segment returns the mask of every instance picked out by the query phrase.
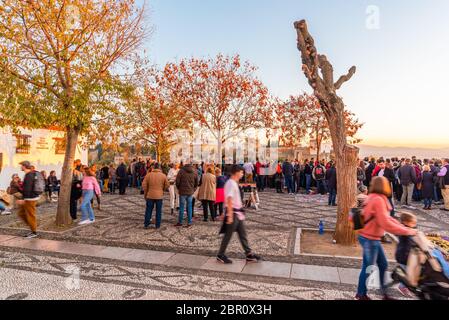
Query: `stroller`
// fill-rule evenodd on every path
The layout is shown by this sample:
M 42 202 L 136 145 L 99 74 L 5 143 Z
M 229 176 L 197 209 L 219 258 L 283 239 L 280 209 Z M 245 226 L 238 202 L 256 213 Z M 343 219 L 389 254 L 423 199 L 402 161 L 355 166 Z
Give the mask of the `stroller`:
M 402 266 L 396 267 L 391 276 L 393 280 L 390 286 L 398 283 L 402 283 L 414 294 L 421 300 L 449 300 L 449 279 L 443 271 L 443 266 L 438 259 L 433 256 L 433 250 L 439 250 L 434 244 L 430 242 L 421 231 L 416 236 L 412 238 L 414 244 L 410 252 L 406 269 Z M 397 238 L 392 235 L 388 235 L 396 242 L 398 242 Z

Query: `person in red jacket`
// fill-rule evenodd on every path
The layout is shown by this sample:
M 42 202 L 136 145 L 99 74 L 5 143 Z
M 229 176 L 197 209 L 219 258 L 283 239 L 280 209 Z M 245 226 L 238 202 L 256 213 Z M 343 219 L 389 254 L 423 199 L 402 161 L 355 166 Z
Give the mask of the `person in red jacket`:
M 373 267 L 378 267 L 381 287 L 381 291 L 385 300 L 392 300 L 386 293 L 386 288 L 384 283 L 385 273 L 388 268 L 388 263 L 380 240 L 386 231 L 396 235 L 412 236 L 416 235 L 416 230 L 405 227 L 396 220 L 390 216 L 391 206 L 388 200 L 392 192 L 389 181 L 384 177 L 374 177 L 371 182 L 370 190 L 370 194 L 365 202 L 365 206 L 363 210 L 363 216 L 365 221 L 365 225 L 363 229 L 359 231 L 358 240 L 363 249 L 363 258 L 362 269 L 359 278 L 358 288 L 356 298 L 358 300 L 371 300 L 367 295 L 367 287 L 366 283 L 369 275 L 373 271 Z

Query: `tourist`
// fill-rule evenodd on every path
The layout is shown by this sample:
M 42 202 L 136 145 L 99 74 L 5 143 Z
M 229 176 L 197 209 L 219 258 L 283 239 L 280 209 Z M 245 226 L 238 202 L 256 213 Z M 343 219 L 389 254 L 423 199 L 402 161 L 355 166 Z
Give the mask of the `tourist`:
M 357 168 L 357 185 L 359 186 L 363 184 L 366 179 L 365 168 L 365 166 L 364 161 L 359 161 L 359 164 Z
M 124 164 L 123 160 L 116 170 L 116 174 L 119 186 L 119 195 L 125 195 L 127 184 L 128 186 L 129 177 L 125 163 Z
M 17 201 L 23 199 L 23 193 L 22 195 L 23 189 L 23 184 L 18 174 L 13 174 L 12 177 L 10 184 L 7 190 L 7 194 L 11 195 L 11 206 L 16 209 Z
M 79 225 L 84 225 L 89 224 L 95 222 L 95 217 L 93 209 L 91 203 L 95 194 L 101 197 L 101 190 L 95 175 L 95 172 L 91 170 L 92 169 L 86 166 L 82 169 L 84 169 L 84 176 L 82 182 L 82 198 L 83 198 L 81 206 L 81 210 L 82 216 Z
M 215 169 L 216 183 L 216 192 L 215 209 L 214 207 L 216 214 L 218 211 L 219 215 L 219 216 L 223 216 L 224 211 L 223 206 L 225 200 L 224 195 L 224 187 L 227 180 L 226 176 L 222 175 L 222 171 L 218 168 Z
M 439 177 L 441 177 L 442 182 L 441 187 L 441 191 L 444 201 L 444 206 L 441 210 L 445 211 L 449 211 L 449 159 L 445 159 L 444 158 L 442 167 L 437 175 Z
M 431 171 L 431 169 L 429 165 L 424 165 L 423 167 L 422 180 L 422 196 L 424 200 L 424 210 L 431 210 L 432 204 L 432 199 L 434 195 L 434 175 Z
M 337 175 L 335 163 L 331 162 L 330 164 L 330 168 L 327 170 L 325 175 L 326 181 L 327 186 L 329 194 L 328 205 L 331 206 L 336 206 L 337 188 Z
M 363 208 L 364 206 L 364 204 L 368 197 L 368 188 L 363 184 L 359 186 L 358 190 L 358 194 L 356 198 L 357 202 L 357 207 L 359 208 Z
M 420 165 L 420 161 L 415 161 L 412 166 L 415 170 L 416 178 L 416 182 L 414 188 L 412 199 L 418 202 L 421 202 L 422 198 L 422 170 Z
M 216 215 L 215 206 L 214 206 L 216 198 L 216 177 L 214 174 L 214 167 L 208 167 L 205 174 L 202 176 L 201 183 L 198 193 L 198 199 L 202 202 L 203 212 L 204 217 L 203 221 L 206 222 L 208 221 L 209 211 L 213 222 L 215 221 Z
M 391 189 L 393 186 L 393 184 L 395 180 L 395 176 L 394 171 L 391 167 L 387 166 L 387 164 L 384 160 L 380 159 L 377 166 L 373 172 L 373 177 L 379 176 L 380 177 L 386 177 L 390 184 Z M 393 198 L 393 192 L 389 198 L 388 196 L 388 199 L 392 208 L 391 214 L 394 218 L 395 214 L 395 210 Z
M 304 168 L 305 182 L 306 194 L 310 194 L 310 193 L 312 178 L 313 167 L 312 167 L 307 159 L 304 162 Z
M 293 167 L 294 167 L 293 180 L 293 192 L 295 193 L 299 193 L 301 186 L 301 166 L 297 159 L 295 161 Z
M 387 198 L 391 196 L 391 187 L 389 181 L 383 177 L 373 177 L 371 183 L 370 190 L 370 194 L 365 202 L 363 213 L 365 224 L 363 229 L 359 231 L 358 239 L 363 251 L 363 259 L 361 272 L 359 278 L 358 288 L 356 298 L 358 300 L 371 300 L 367 294 L 367 278 L 371 272 L 370 268 L 377 265 L 379 272 L 381 290 L 384 300 L 392 299 L 387 295 L 384 281 L 385 277 L 385 273 L 388 268 L 388 263 L 382 246 L 380 241 L 386 231 L 398 235 L 416 235 L 416 230 L 410 229 L 402 225 L 390 215 L 391 206 Z
M 174 214 L 175 202 L 177 207 L 179 211 L 179 196 L 178 191 L 175 184 L 177 175 L 179 171 L 179 167 L 178 165 L 170 164 L 170 169 L 167 176 L 170 185 L 169 188 L 170 204 L 171 212 L 172 216 Z
M 436 205 L 440 203 L 440 199 L 439 194 L 441 193 L 441 189 L 440 191 L 437 181 L 438 177 L 437 175 L 440 170 L 440 169 L 437 162 L 432 160 L 428 162 L 431 170 L 431 172 L 434 178 L 433 201 L 434 200 Z
M 283 193 L 282 188 L 282 177 L 283 179 L 282 172 L 282 168 L 279 161 L 277 165 L 276 166 L 276 171 L 274 177 L 275 186 L 277 194 L 278 193 Z
M 128 180 L 127 184 L 130 189 L 133 185 L 133 179 L 132 168 L 132 164 L 130 164 L 127 168 L 127 172 Z
M 153 170 L 149 172 L 142 182 L 142 186 L 144 193 L 144 197 L 146 200 L 146 207 L 144 224 L 144 228 L 147 229 L 149 228 L 152 220 L 152 215 L 155 204 L 156 206 L 156 229 L 159 229 L 161 225 L 162 217 L 163 196 L 164 192 L 168 190 L 170 185 L 166 175 L 162 173 L 161 168 L 159 163 L 155 163 L 153 166 Z
M 287 191 L 289 195 L 294 194 L 294 182 L 293 180 L 294 168 L 290 161 L 288 160 L 282 163 L 282 173 L 284 177 L 286 186 L 287 186 Z
M 372 177 L 373 170 L 374 172 L 376 162 L 374 158 L 371 158 L 371 159 L 367 167 L 366 166 L 365 175 L 366 177 L 365 184 L 368 188 L 370 186 L 370 182 Z
M 147 173 L 146 165 L 144 161 L 142 160 L 140 160 L 136 165 L 137 184 L 137 187 L 140 191 L 141 189 L 141 194 L 144 194 L 143 190 L 141 188 L 142 182 L 145 177 L 146 177 Z
M 404 165 L 399 169 L 398 173 L 398 177 L 402 186 L 402 193 L 401 204 L 403 207 L 407 207 L 411 209 L 416 209 L 411 206 L 412 197 L 415 183 L 416 183 L 416 173 L 414 167 L 410 164 L 411 160 L 406 158 Z
M 72 174 L 72 181 L 70 199 L 70 213 L 72 220 L 77 220 L 77 204 L 82 195 L 82 185 L 83 175 L 81 172 L 81 168 L 78 164 L 76 160 L 73 165 Z
M 19 207 L 18 215 L 30 228 L 31 232 L 24 236 L 28 239 L 37 237 L 36 205 L 36 204 L 40 197 L 41 190 L 38 190 L 38 187 L 42 187 L 42 191 L 43 193 L 45 183 L 41 175 L 37 172 L 32 170 L 32 167 L 29 161 L 23 161 L 20 163 L 22 171 L 26 172 L 23 181 L 23 200 L 17 200 L 17 204 Z M 42 181 L 43 185 L 39 186 L 39 181 Z
M 326 192 L 325 181 L 325 176 L 326 170 L 324 166 L 320 163 L 318 163 L 318 165 L 313 169 L 312 174 L 313 179 L 316 181 L 317 187 L 317 193 L 319 193 L 323 196 Z
M 184 212 L 185 207 L 187 211 L 188 223 L 187 227 L 192 227 L 193 203 L 193 195 L 198 185 L 198 173 L 190 163 L 186 163 L 180 170 L 176 178 L 176 186 L 178 190 L 180 202 L 178 223 L 175 225 L 180 228 L 183 224 Z
M 108 170 L 109 180 L 108 186 L 109 188 L 109 193 L 114 194 L 115 194 L 115 192 L 117 181 L 116 168 L 115 170 L 114 164 L 111 163 L 109 166 L 109 172 Z
M 56 176 L 56 172 L 53 170 L 52 170 L 47 180 L 48 192 L 48 194 L 50 201 L 53 201 L 52 196 L 53 192 L 57 191 L 59 197 L 60 188 L 59 186 L 59 182 Z
M 245 171 L 245 182 L 248 183 L 253 183 L 253 177 L 254 165 L 249 161 L 245 163 L 243 167 Z
M 256 172 L 257 178 L 256 183 L 257 181 L 257 189 L 259 192 L 264 191 L 265 185 L 264 177 L 261 173 L 261 170 L 263 167 L 262 163 L 257 158 L 255 169 L 256 167 Z
M 225 254 L 225 252 L 234 232 L 237 232 L 239 237 L 240 242 L 246 254 L 246 260 L 249 262 L 256 262 L 262 259 L 258 255 L 254 254 L 248 244 L 247 234 L 244 223 L 245 217 L 239 186 L 239 182 L 243 175 L 243 168 L 234 164 L 231 170 L 231 176 L 225 185 L 225 195 L 226 211 L 224 224 L 221 231 L 224 235 L 217 257 L 218 261 L 225 264 L 231 264 L 232 262 Z
M 108 193 L 109 191 L 109 167 L 106 165 L 105 165 L 99 170 L 101 170 L 101 174 L 100 175 L 102 182 L 102 190 L 104 193 Z

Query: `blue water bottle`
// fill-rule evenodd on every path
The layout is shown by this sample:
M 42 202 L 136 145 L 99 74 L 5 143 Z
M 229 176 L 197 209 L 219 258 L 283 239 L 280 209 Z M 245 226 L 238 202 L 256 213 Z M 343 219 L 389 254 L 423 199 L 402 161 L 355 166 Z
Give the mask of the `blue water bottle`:
M 322 235 L 324 234 L 324 224 L 322 220 L 321 220 L 319 224 L 319 234 Z

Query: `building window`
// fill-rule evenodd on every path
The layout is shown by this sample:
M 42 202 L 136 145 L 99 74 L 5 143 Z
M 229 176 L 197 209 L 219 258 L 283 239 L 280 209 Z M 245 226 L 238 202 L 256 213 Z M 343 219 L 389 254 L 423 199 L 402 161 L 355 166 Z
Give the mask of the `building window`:
M 55 154 L 59 155 L 64 154 L 65 154 L 66 148 L 66 139 L 64 138 L 53 138 L 55 141 Z
M 30 153 L 31 143 L 31 136 L 29 135 L 15 135 L 16 139 L 16 154 L 28 154 Z

